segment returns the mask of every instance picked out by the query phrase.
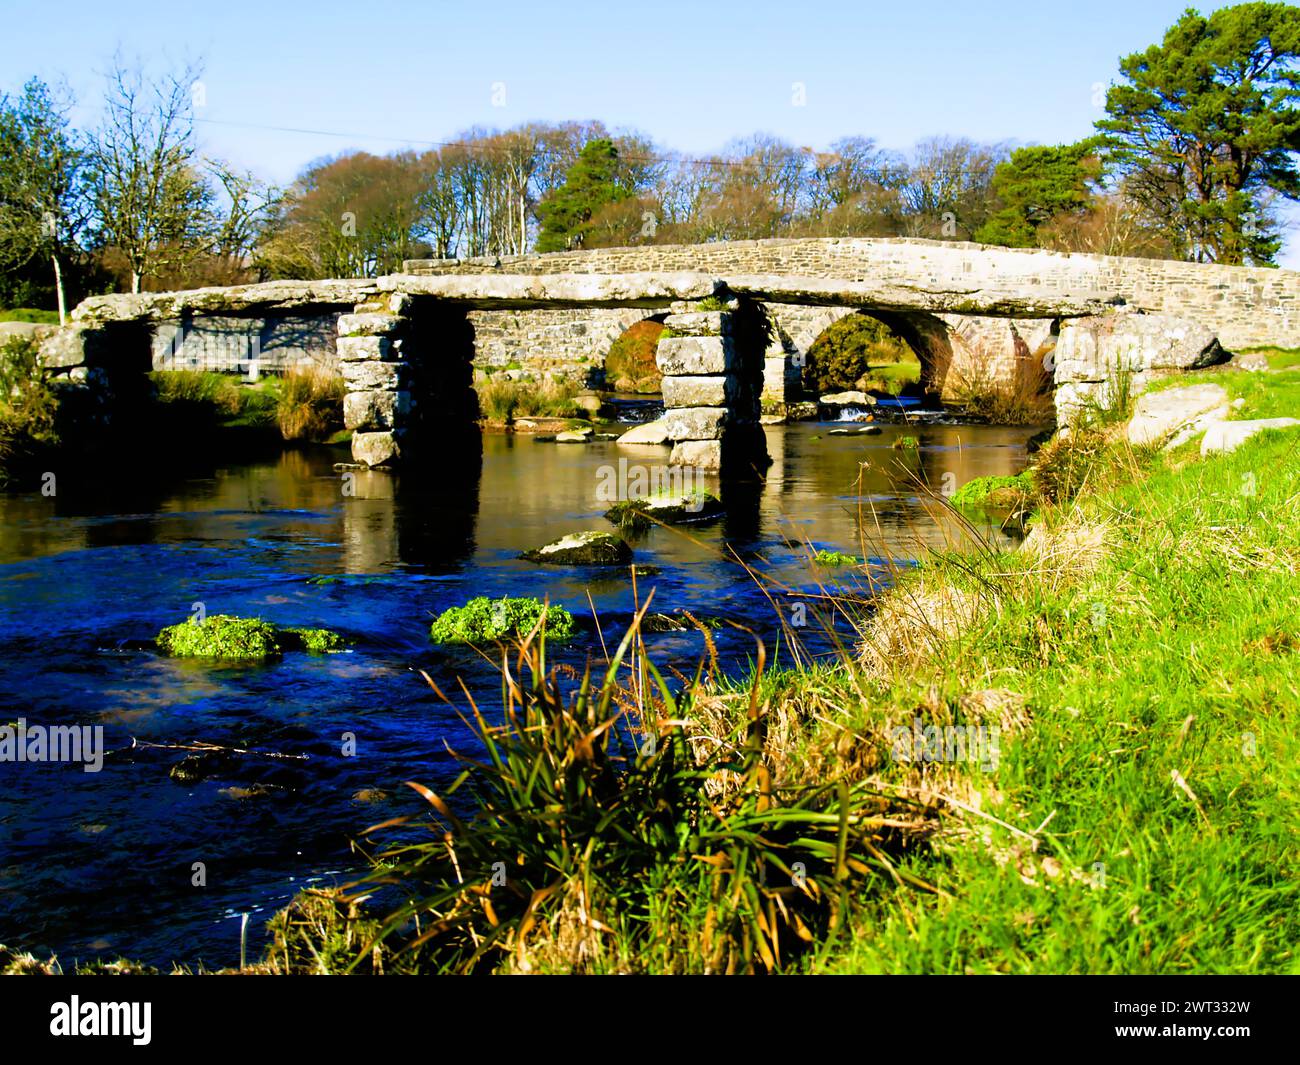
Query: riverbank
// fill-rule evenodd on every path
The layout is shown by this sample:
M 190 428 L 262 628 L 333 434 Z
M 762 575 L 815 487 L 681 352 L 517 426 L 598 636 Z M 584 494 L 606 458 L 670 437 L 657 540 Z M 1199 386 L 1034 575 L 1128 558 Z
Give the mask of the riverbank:
M 1054 502 L 1040 498 L 1033 531 L 1023 550 L 939 553 L 870 604 L 829 586 L 824 606 L 851 621 L 856 635 L 836 665 L 762 672 L 750 681 L 647 696 L 656 672 L 643 660 L 624 684 L 612 668 L 597 697 L 568 702 L 554 683 L 512 695 L 516 725 L 479 724 L 493 760 L 475 769 L 479 816 L 461 822 L 454 799 L 417 786 L 447 832 L 443 843 L 400 846 L 379 857 L 384 880 L 412 900 L 385 923 L 330 892 L 305 895 L 277 919 L 267 966 L 273 970 L 457 971 L 1276 972 L 1293 970 L 1300 929 L 1294 809 L 1297 769 L 1294 589 L 1300 554 L 1300 444 L 1295 433 L 1262 433 L 1231 454 L 1198 460 L 1195 441 L 1169 451 L 1130 446 L 1118 420 L 1055 445 Z M 1292 370 L 1267 381 L 1223 377 L 1233 390 L 1272 398 L 1297 386 Z M 620 702 L 641 746 L 629 750 L 600 725 Z M 564 810 L 562 830 L 543 811 Z M 1238 416 L 1261 413 L 1248 399 Z M 636 648 L 635 626 L 620 653 Z
M 333 892 L 307 894 L 282 916 L 259 971 L 317 971 L 368 970 L 631 971 L 1277 971 L 1295 967 L 1295 681 L 1289 680 L 1300 635 L 1290 614 L 1300 535 L 1293 509 L 1299 474 L 1294 431 L 1257 437 L 1233 454 L 1201 460 L 1194 440 L 1171 452 L 1127 446 L 1116 421 L 1054 454 L 1055 502 L 1039 502 L 1027 549 L 1012 553 L 976 542 L 893 573 L 899 587 L 873 599 L 864 593 L 879 565 L 822 572 L 822 594 L 765 583 L 787 626 L 781 641 L 767 640 L 759 683 L 722 681 L 704 634 L 705 679 L 668 675 L 668 703 L 632 636 L 621 668 L 580 715 L 570 674 L 515 703 L 529 730 L 489 732 L 507 772 L 472 772 L 491 805 L 475 820 L 468 785 L 414 774 L 461 822 L 439 815 L 452 837 L 380 859 L 391 886 L 363 885 L 369 907 L 350 910 Z M 817 627 L 822 618 L 843 650 L 835 661 L 793 668 L 791 639 Z M 1215 375 L 1227 390 L 1277 397 L 1300 383 L 1296 373 Z M 417 928 L 402 914 L 377 952 L 370 943 L 401 897 L 423 900 Z M 428 801 L 411 792 L 370 820 L 420 816 Z M 366 853 L 430 836 L 389 837 L 391 829 L 361 837 Z M 910 458 L 885 444 L 850 457 L 906 466 Z M 500 706 L 481 700 L 485 725 L 500 725 Z M 872 552 L 873 527 L 860 516 L 863 558 Z M 818 441 L 819 469 L 842 446 Z M 600 692 L 605 658 L 597 652 L 592 689 Z M 477 755 L 476 737 L 463 734 L 453 746 Z M 937 497 L 928 504 L 945 520 L 959 521 Z M 1247 402 L 1234 417 L 1270 411 Z M 538 456 L 554 462 L 566 449 L 542 449 Z

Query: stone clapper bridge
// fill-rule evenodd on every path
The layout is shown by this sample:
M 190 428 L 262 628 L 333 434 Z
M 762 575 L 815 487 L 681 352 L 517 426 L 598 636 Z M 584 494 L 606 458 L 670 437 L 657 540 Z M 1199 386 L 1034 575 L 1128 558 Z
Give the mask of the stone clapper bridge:
M 750 476 L 767 465 L 760 413 L 781 413 L 796 390 L 804 353 L 823 329 L 846 314 L 862 311 L 884 322 L 917 351 L 927 391 L 944 396 L 964 382 L 1004 383 L 1033 364 L 1053 373 L 1058 420 L 1067 424 L 1089 401 L 1104 402 L 1121 374 L 1137 392 L 1153 377 L 1224 361 L 1226 348 L 1255 344 L 1300 346 L 1300 272 L 1015 249 L 916 239 L 806 238 L 604 249 L 499 258 L 407 261 L 402 273 L 366 280 L 284 281 L 167 293 L 92 297 L 73 310 L 72 323 L 43 342 L 46 364 L 96 393 L 106 411 L 153 367 L 186 365 L 187 345 L 203 344 L 205 331 L 245 336 L 268 360 L 303 355 L 309 345 L 284 340 L 285 332 L 326 338 L 311 355 L 336 364 L 347 384 L 345 415 L 355 463 L 371 468 L 418 462 L 432 439 L 473 426 L 478 414 L 473 366 L 550 346 L 559 361 L 651 314 L 669 328 L 657 348 L 672 464 Z

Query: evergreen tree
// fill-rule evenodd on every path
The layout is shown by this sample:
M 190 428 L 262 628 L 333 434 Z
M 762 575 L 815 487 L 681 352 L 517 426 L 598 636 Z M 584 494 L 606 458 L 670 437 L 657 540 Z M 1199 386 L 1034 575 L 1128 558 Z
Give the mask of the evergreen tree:
M 1289 4 L 1256 2 L 1221 9 L 1206 17 L 1190 9 L 1166 33 L 1162 43 L 1120 60 L 1125 83 L 1110 87 L 1105 104 L 1109 117 L 1097 123 L 1127 189 L 1163 227 L 1180 253 L 1196 261 L 1271 263 L 1280 243 L 1267 217 L 1271 199 L 1300 197 L 1300 178 L 1294 157 L 1300 149 L 1300 72 L 1300 9 Z
M 601 208 L 628 198 L 632 193 L 621 180 L 618 150 L 609 138 L 597 138 L 585 144 L 574 163 L 567 170 L 564 183 L 547 195 L 539 205 L 537 213 L 542 223 L 536 246 L 539 252 L 560 251 L 582 246 L 588 225 L 596 212 Z

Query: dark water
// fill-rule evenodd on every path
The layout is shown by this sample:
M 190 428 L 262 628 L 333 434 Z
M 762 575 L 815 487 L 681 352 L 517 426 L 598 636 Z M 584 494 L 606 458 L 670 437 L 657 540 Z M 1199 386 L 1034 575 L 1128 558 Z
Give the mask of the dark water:
M 0 942 L 74 958 L 118 954 L 155 963 L 237 964 L 241 914 L 250 913 L 250 952 L 257 953 L 264 920 L 306 883 L 347 878 L 360 865 L 348 846 L 362 827 L 419 807 L 402 780 L 442 785 L 455 771 L 443 743 L 466 747 L 462 724 L 415 672 L 423 668 L 450 694 L 458 674 L 490 709 L 500 692 L 490 665 L 472 650 L 435 648 L 427 638 L 432 616 L 475 595 L 547 595 L 589 620 L 588 590 L 610 641 L 634 609 L 629 576 L 539 568 L 514 556 L 577 528 L 607 528 L 597 496 L 602 465 L 662 463 L 664 449 L 543 444 L 524 437 L 486 436 L 482 447 L 442 453 L 418 475 L 360 474 L 345 498 L 332 450 L 289 451 L 260 462 L 210 469 L 201 477 L 168 480 L 142 465 L 91 485 L 59 486 L 59 494 L 0 497 L 0 723 L 104 725 L 106 747 L 202 741 L 309 756 L 306 762 L 248 759 L 226 778 L 186 787 L 167 776 L 184 751 L 147 749 L 108 758 L 99 774 L 66 764 L 0 764 Z M 857 554 L 911 559 L 960 537 L 900 476 L 908 469 L 939 489 L 977 476 L 1018 472 L 1030 430 L 964 426 L 885 427 L 881 436 L 829 436 L 834 425 L 805 423 L 767 430 L 774 462 L 765 485 L 726 491 L 727 517 L 688 536 L 656 528 L 635 544 L 639 561 L 660 569 L 640 583 L 641 596 L 654 587 L 656 609 L 685 608 L 750 624 L 775 648 L 778 629 L 772 606 L 727 550 L 775 580 L 802 589 L 816 583 L 797 541 Z M 283 625 L 328 625 L 354 641 L 351 652 L 248 665 L 172 660 L 130 646 L 189 616 L 197 602 L 211 613 L 259 615 Z M 689 669 L 703 651 L 698 633 L 667 633 L 650 639 L 657 660 Z M 753 639 L 725 629 L 718 636 L 724 668 L 743 670 Z M 594 634 L 559 655 L 579 665 L 599 642 Z M 921 450 L 905 454 L 889 446 L 902 433 L 920 437 Z M 243 799 L 232 789 L 270 785 L 270 794 Z M 192 886 L 196 861 L 206 868 L 206 887 Z M 341 755 L 344 734 L 355 736 L 355 756 Z M 355 797 L 366 788 L 390 796 L 377 802 Z M 858 525 L 865 514 L 873 539 L 864 546 Z

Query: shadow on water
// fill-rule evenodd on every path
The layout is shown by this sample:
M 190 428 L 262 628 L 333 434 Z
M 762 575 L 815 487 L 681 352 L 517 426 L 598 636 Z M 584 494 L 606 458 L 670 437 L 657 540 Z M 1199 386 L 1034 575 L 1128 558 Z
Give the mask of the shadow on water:
M 240 916 L 249 912 L 253 952 L 265 918 L 308 882 L 346 878 L 358 864 L 348 845 L 362 827 L 410 809 L 402 780 L 444 784 L 454 771 L 445 747 L 469 742 L 456 713 L 436 700 L 416 671 L 423 668 L 449 693 L 458 675 L 489 709 L 500 691 L 492 665 L 471 649 L 431 645 L 427 627 L 439 612 L 476 595 L 548 596 L 587 622 L 587 637 L 552 652 L 555 660 L 578 667 L 599 651 L 588 594 L 608 643 L 620 633 L 635 606 L 628 574 L 542 567 L 518 559 L 519 552 L 580 528 L 609 529 L 598 494 L 602 465 L 664 462 L 664 448 L 544 444 L 527 437 L 490 436 L 443 447 L 402 474 L 358 473 L 348 480 L 332 467 L 345 453 L 324 447 L 283 449 L 222 461 L 198 460 L 170 477 L 145 462 L 93 478 L 61 477 L 54 499 L 30 493 L 0 498 L 0 722 L 102 726 L 106 748 L 161 744 L 109 757 L 97 774 L 72 765 L 0 763 L 0 942 L 73 958 L 105 955 L 229 965 L 238 958 Z M 885 426 L 878 436 L 830 436 L 829 425 L 799 424 L 767 430 L 773 464 L 765 480 L 726 485 L 724 520 L 682 533 L 656 527 L 635 541 L 637 560 L 658 570 L 640 581 L 639 594 L 654 589 L 656 610 L 684 609 L 741 622 L 777 649 L 779 626 L 770 604 L 728 552 L 792 587 L 812 587 L 804 543 L 864 555 L 859 525 L 866 507 L 874 527 L 870 550 L 909 560 L 957 538 L 914 486 L 918 477 L 933 486 L 1022 469 L 1029 429 Z M 325 625 L 352 641 L 350 652 L 247 665 L 168 660 L 145 648 L 161 627 L 186 618 L 198 602 L 211 613 L 258 615 L 283 625 Z M 180 784 L 168 774 L 195 740 L 307 757 L 307 761 L 247 759 L 207 780 Z M 658 660 L 690 671 L 704 649 L 699 632 L 669 632 L 647 638 Z M 744 670 L 753 639 L 728 628 L 715 635 L 723 669 Z M 918 436 L 920 449 L 905 452 L 891 446 L 900 435 Z

